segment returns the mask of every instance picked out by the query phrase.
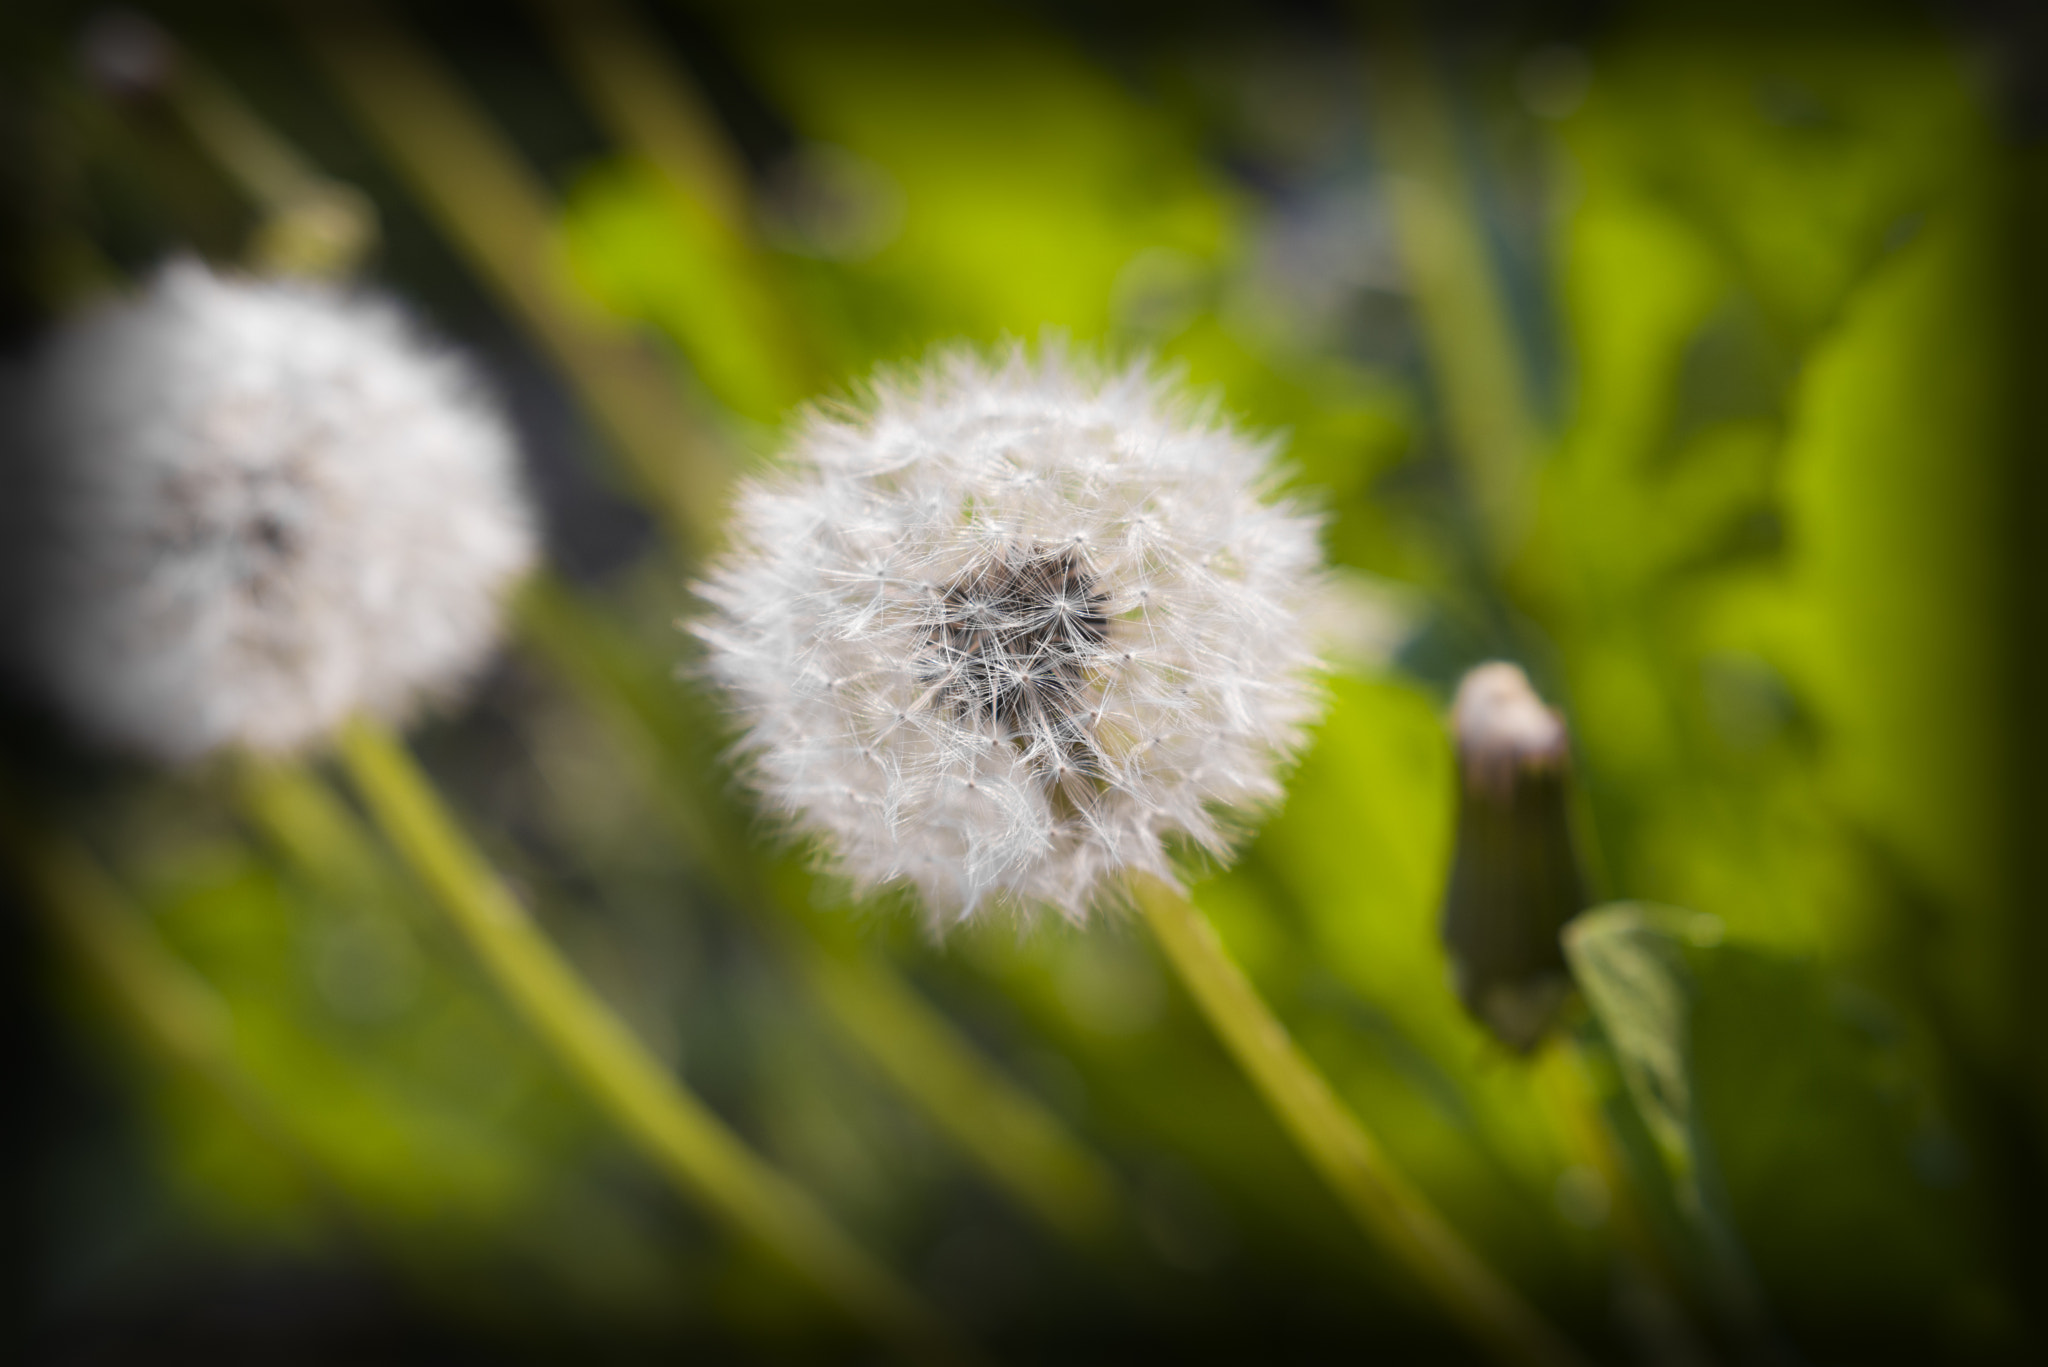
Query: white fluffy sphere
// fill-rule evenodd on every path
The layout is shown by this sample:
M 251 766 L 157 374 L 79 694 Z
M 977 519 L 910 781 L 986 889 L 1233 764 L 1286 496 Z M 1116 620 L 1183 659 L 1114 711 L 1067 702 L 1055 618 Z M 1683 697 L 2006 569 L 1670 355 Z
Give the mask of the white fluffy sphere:
M 164 268 L 137 297 L 90 312 L 57 335 L 28 380 L 22 421 L 33 488 L 24 516 L 28 608 L 26 664 L 61 706 L 98 739 L 166 761 L 188 760 L 227 745 L 278 753 L 307 746 L 358 709 L 400 721 L 423 699 L 453 691 L 473 673 L 496 639 L 503 598 L 536 552 L 510 432 L 467 365 L 423 341 L 394 305 L 327 286 L 226 279 L 193 262 Z
M 1306 613 L 1321 578 L 1316 519 L 1267 492 L 1272 443 L 1248 438 L 1142 366 L 1101 373 L 1053 351 L 1035 359 L 1019 348 L 994 362 L 948 353 L 920 372 L 880 382 L 865 410 L 814 413 L 800 432 L 789 468 L 744 490 L 733 521 L 734 546 L 698 591 L 715 611 L 698 624 L 713 678 L 728 689 L 746 726 L 744 747 L 755 782 L 860 888 L 907 880 L 941 925 L 989 905 L 1052 906 L 1078 921 L 1124 868 L 1170 877 L 1165 841 L 1177 835 L 1220 852 L 1220 811 L 1278 796 L 1277 770 L 1320 707 Z

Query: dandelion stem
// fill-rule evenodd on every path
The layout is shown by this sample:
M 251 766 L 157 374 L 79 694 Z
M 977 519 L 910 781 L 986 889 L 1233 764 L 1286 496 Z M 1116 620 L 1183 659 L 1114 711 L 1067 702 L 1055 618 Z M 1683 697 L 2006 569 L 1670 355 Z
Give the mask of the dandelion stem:
M 779 942 L 818 1002 L 894 1084 L 1027 1212 L 1060 1236 L 1090 1250 L 1100 1249 L 1118 1222 L 1120 1198 L 1114 1174 L 1038 1100 L 1007 1079 L 883 961 L 827 947 L 813 932 L 785 916 Z M 684 701 L 671 686 L 649 699 L 629 650 L 612 641 L 588 608 L 579 608 L 567 587 L 539 575 L 518 599 L 517 619 L 526 643 L 550 662 L 615 739 L 614 749 L 662 811 L 696 862 L 734 898 L 750 906 L 774 900 L 750 863 L 734 853 L 745 847 L 739 833 L 716 829 L 703 791 L 709 769 L 702 757 L 679 750 L 675 726 L 663 724 Z
M 762 1161 L 655 1059 L 564 960 L 469 843 L 401 743 L 371 722 L 357 720 L 340 737 L 343 762 L 376 820 L 476 951 L 489 975 L 599 1106 L 688 1194 L 779 1257 L 851 1317 L 916 1357 L 946 1360 L 960 1357 L 947 1331 L 908 1287 L 851 1241 L 811 1199 Z
M 1473 1254 L 1394 1167 L 1295 1044 L 1230 957 L 1209 922 L 1180 892 L 1154 877 L 1139 876 L 1133 879 L 1134 895 L 1167 958 L 1219 1036 L 1304 1153 L 1366 1231 L 1404 1262 L 1467 1330 L 1502 1361 L 1529 1367 L 1583 1367 L 1585 1358 Z

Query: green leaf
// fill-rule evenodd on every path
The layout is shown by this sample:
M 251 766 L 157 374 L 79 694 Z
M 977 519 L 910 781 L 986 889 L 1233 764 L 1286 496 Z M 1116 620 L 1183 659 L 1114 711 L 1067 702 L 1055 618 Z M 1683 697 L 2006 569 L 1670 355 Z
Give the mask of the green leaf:
M 1690 1022 L 1694 983 L 1684 952 L 1687 942 L 1712 943 L 1720 937 L 1720 923 L 1712 917 L 1675 910 L 1622 904 L 1586 912 L 1564 933 L 1567 952 L 1578 984 L 1604 1029 L 1640 1113 L 1683 1185 L 1694 1186 L 1700 1165 L 1690 1062 Z
M 1766 1288 L 1792 1330 L 1876 1332 L 1890 1325 L 1959 1342 L 1994 1340 L 2010 1319 L 1982 1264 L 1980 1219 L 1960 1148 L 1942 1123 L 1923 1054 L 1884 1004 L 1824 975 L 1812 959 L 1724 941 L 1718 918 L 1671 908 L 1616 902 L 1582 914 L 1564 933 L 1568 959 L 1615 1059 L 1636 1113 L 1653 1136 L 1692 1238 L 1682 1253 L 1732 1328 L 1756 1345 L 1772 1342 L 1759 1288 Z

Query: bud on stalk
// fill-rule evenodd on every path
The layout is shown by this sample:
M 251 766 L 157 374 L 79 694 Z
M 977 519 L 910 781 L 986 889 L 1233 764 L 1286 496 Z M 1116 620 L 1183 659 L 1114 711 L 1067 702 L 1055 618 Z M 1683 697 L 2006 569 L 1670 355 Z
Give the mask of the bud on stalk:
M 1572 834 L 1569 810 L 1569 735 L 1560 715 L 1541 701 L 1518 666 L 1496 661 L 1472 669 L 1461 682 L 1451 716 L 1459 768 L 1459 815 L 1456 844 L 1441 928 L 1457 994 L 1472 1016 L 1511 1049 L 1527 1054 L 1541 1041 L 1572 988 L 1558 935 L 1563 925 L 1586 905 L 1585 885 Z

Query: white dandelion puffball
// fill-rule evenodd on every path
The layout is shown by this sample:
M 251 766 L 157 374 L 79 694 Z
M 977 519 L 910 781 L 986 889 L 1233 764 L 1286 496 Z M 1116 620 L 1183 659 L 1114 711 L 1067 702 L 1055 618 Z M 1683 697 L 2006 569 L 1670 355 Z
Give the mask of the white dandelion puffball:
M 56 336 L 31 375 L 22 418 L 34 507 L 28 528 L 28 667 L 61 706 L 98 739 L 163 761 L 186 761 L 225 746 L 284 753 L 309 745 L 357 710 L 401 721 L 423 701 L 459 688 L 494 645 L 504 597 L 536 552 L 512 435 L 466 363 L 423 340 L 395 305 L 328 286 L 229 279 L 187 260 L 162 269 L 138 296 L 85 315 Z
M 1121 869 L 1171 877 L 1164 841 L 1176 834 L 1217 853 L 1227 844 L 1220 811 L 1278 797 L 1277 771 L 1321 706 L 1306 611 L 1322 577 L 1316 518 L 1266 495 L 1274 443 L 1246 437 L 1141 365 L 1100 373 L 1053 350 L 1034 359 L 1019 347 L 995 362 L 948 353 L 918 373 L 881 381 L 864 411 L 813 412 L 797 438 L 790 468 L 743 491 L 733 521 L 733 548 L 698 591 L 714 610 L 694 628 L 707 645 L 709 673 L 731 693 L 746 728 L 743 748 L 754 781 L 861 888 L 907 881 L 940 926 L 996 903 L 1026 912 L 1046 904 L 1079 922 Z

